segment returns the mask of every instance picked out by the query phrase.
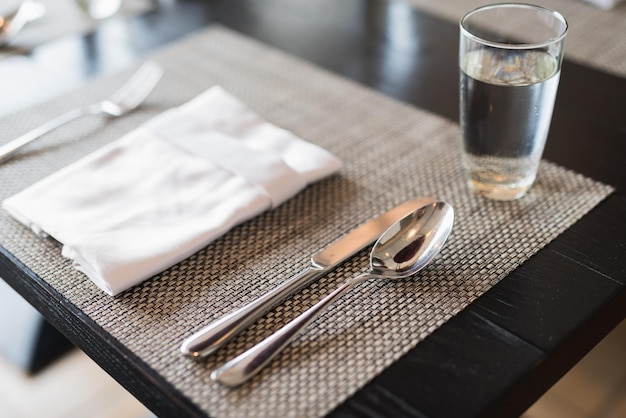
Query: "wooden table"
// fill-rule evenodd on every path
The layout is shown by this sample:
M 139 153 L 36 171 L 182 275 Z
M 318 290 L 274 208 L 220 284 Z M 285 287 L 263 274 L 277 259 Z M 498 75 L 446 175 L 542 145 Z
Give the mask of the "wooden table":
M 614 194 L 462 312 L 440 328 L 332 413 L 336 416 L 517 416 L 532 404 L 626 316 L 626 119 L 626 80 L 565 60 L 545 158 L 617 188 Z M 220 1 L 182 0 L 176 3 L 166 2 L 156 10 L 137 17 L 105 21 L 94 33 L 62 39 L 43 45 L 24 57 L 0 59 L 0 69 L 12 82 L 28 84 L 22 65 L 28 66 L 28 73 L 59 80 L 70 88 L 95 75 L 123 68 L 144 54 L 210 23 L 217 22 L 393 97 L 458 122 L 458 25 L 394 2 L 357 0 L 269 0 L 262 2 L 243 0 Z M 93 330 L 79 310 L 64 304 L 4 249 L 0 247 L 0 276 L 42 313 L 44 317 L 98 363 L 158 416 L 196 416 L 200 411 L 153 372 L 137 365 L 128 349 Z M 46 91 L 24 88 L 25 100 L 35 103 L 47 97 Z M 398 31 L 398 22 L 391 19 L 397 7 L 404 7 L 403 16 L 411 31 Z M 113 25 L 125 29 L 112 35 Z M 0 101 L 12 100 L 2 94 Z

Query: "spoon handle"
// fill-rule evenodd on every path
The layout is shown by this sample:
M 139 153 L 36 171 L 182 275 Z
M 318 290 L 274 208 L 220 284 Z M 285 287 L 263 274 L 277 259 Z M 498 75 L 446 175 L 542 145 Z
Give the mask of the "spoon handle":
M 276 332 L 250 349 L 215 370 L 211 374 L 211 379 L 225 385 L 233 387 L 242 384 L 258 373 L 268 363 L 304 328 L 318 317 L 335 301 L 341 297 L 353 287 L 371 277 L 369 272 L 358 276 L 342 285 L 313 306 Z

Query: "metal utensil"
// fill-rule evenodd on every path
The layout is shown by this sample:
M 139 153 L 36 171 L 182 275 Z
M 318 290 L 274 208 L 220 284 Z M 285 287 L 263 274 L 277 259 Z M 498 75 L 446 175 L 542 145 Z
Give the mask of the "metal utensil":
M 30 0 L 24 0 L 18 7 L 17 9 L 9 13 L 4 16 L 0 16 L 0 46 L 8 42 L 29 22 L 31 22 L 40 18 L 45 14 L 45 7 L 43 4 Z
M 0 147 L 0 163 L 5 162 L 16 154 L 19 149 L 49 132 L 59 127 L 86 115 L 103 115 L 113 118 L 125 115 L 140 105 L 152 91 L 159 81 L 163 74 L 163 70 L 161 66 L 153 62 L 145 62 L 137 71 L 122 87 L 108 98 L 99 102 L 69 111 L 51 120 L 35 129 Z
M 274 306 L 287 297 L 319 277 L 327 273 L 352 256 L 374 242 L 382 232 L 403 216 L 422 206 L 435 201 L 433 197 L 421 197 L 406 202 L 371 220 L 353 230 L 346 235 L 311 257 L 310 264 L 302 271 L 289 279 L 276 288 L 250 303 L 220 319 L 190 336 L 182 344 L 180 349 L 183 354 L 196 358 L 208 356 L 219 348 Z
M 211 379 L 228 386 L 237 386 L 245 382 L 257 373 L 274 357 L 305 327 L 318 317 L 334 302 L 359 283 L 369 279 L 399 279 L 406 278 L 418 272 L 431 262 L 443 247 L 452 229 L 454 217 L 454 212 L 451 206 L 444 202 L 436 202 L 419 209 L 402 218 L 383 233 L 374 245 L 370 255 L 370 267 L 367 273 L 362 274 L 348 281 L 281 329 L 247 351 L 212 372 Z

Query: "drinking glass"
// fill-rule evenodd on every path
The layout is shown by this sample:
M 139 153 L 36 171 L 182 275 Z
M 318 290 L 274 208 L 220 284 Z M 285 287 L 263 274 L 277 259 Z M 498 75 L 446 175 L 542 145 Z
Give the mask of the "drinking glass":
M 548 133 L 560 76 L 564 41 L 568 26 L 564 17 L 558 12 L 534 5 L 508 3 L 484 6 L 469 12 L 460 20 L 460 118 L 463 135 L 463 163 L 472 189 L 488 198 L 499 200 L 512 200 L 522 197 L 534 183 Z

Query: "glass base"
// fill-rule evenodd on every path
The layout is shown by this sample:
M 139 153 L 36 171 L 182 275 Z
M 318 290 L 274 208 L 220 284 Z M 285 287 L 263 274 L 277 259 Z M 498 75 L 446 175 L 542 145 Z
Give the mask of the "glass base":
M 499 183 L 487 182 L 474 179 L 470 179 L 468 182 L 470 188 L 480 195 L 493 200 L 506 201 L 516 200 L 524 196 L 530 188 L 534 180 L 512 183 Z

